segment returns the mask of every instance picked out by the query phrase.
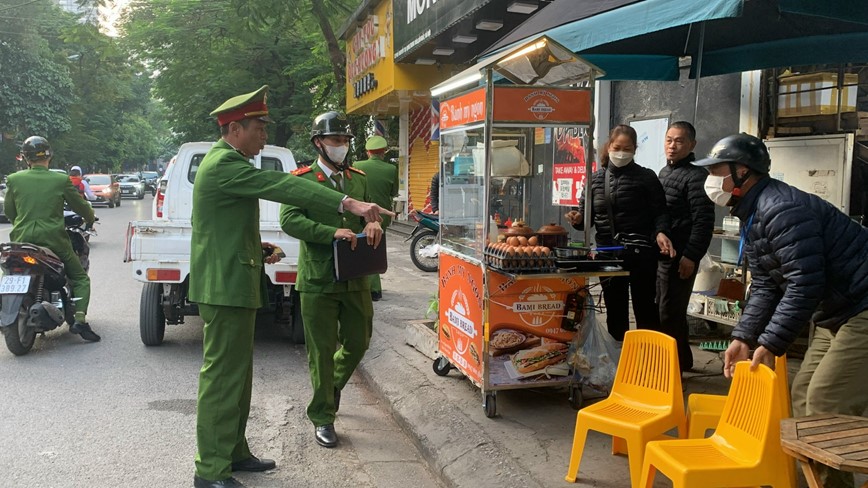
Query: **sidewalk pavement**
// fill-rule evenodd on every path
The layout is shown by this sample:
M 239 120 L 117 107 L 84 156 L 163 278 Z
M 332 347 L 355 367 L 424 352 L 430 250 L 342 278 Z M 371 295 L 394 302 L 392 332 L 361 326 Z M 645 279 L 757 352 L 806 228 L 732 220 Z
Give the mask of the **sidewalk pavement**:
M 411 264 L 407 245 L 394 235 L 389 235 L 389 270 L 383 277 L 383 299 L 375 304 L 374 332 L 371 345 L 359 371 L 417 445 L 431 468 L 448 487 L 543 487 L 572 486 L 564 480 L 568 464 L 577 412 L 569 405 L 567 388 L 546 388 L 500 391 L 497 395 L 497 417 L 488 419 L 483 412 L 481 391 L 454 368 L 445 378 L 433 373 L 432 361 L 405 343 L 405 328 L 409 322 L 423 320 L 430 301 L 437 293 L 437 273 L 423 273 Z M 625 487 L 630 485 L 627 458 L 610 454 L 610 437 L 590 432 L 576 486 Z M 722 362 L 720 353 L 703 351 L 694 346 L 696 372 L 686 373 L 683 382 L 685 393 L 726 393 L 730 382 L 721 376 Z M 799 361 L 789 361 L 790 375 L 797 371 Z M 590 391 L 586 390 L 585 403 L 590 402 Z M 659 477 L 656 486 L 668 486 Z

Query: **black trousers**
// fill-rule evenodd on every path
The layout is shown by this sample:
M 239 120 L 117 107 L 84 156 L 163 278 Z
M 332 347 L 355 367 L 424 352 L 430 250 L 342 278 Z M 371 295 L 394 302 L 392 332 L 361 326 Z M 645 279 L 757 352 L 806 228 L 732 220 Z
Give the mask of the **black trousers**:
M 622 257 L 624 261 L 623 268 L 630 272 L 630 276 L 601 279 L 604 300 L 606 305 L 607 323 L 608 332 L 616 341 L 623 341 L 625 332 L 629 329 L 629 301 L 631 294 L 634 314 L 638 328 L 659 330 L 659 314 L 657 305 L 655 301 L 657 276 L 657 258 L 655 252 L 651 251 L 638 254 L 625 252 Z
M 660 322 L 660 331 L 676 339 L 678 348 L 679 363 L 682 371 L 687 371 L 693 367 L 693 357 L 689 341 L 689 328 L 687 320 L 687 309 L 698 269 L 698 263 L 692 275 L 686 279 L 680 279 L 678 265 L 680 257 L 674 259 L 660 261 L 657 270 L 657 300 L 659 304 Z

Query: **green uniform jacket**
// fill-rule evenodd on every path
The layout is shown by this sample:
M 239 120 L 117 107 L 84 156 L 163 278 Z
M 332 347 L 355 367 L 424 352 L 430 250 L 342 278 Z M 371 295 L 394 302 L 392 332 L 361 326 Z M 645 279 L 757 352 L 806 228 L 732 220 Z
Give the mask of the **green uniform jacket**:
M 94 220 L 94 211 L 82 197 L 65 174 L 50 171 L 45 167 L 35 166 L 30 169 L 17 172 L 8 177 L 5 201 L 5 214 L 13 226 L 10 236 L 11 240 L 17 242 L 30 242 L 50 248 L 54 245 L 71 245 L 64 226 L 63 209 L 64 201 L 68 202 L 71 209 L 91 224 Z
M 208 304 L 249 308 L 258 308 L 263 305 L 265 277 L 262 266 L 263 260 L 259 230 L 259 199 L 306 206 L 333 218 L 342 218 L 338 212 L 343 194 L 286 173 L 257 169 L 247 159 L 224 141 L 220 139 L 205 156 L 197 171 L 193 194 L 191 254 L 189 296 L 191 301 Z
M 334 233 L 340 228 L 348 228 L 359 234 L 364 228 L 365 224 L 362 218 L 347 214 L 341 215 L 316 209 L 305 209 L 295 205 L 281 205 L 280 221 L 283 231 L 300 240 L 300 253 L 296 289 L 303 292 L 337 293 L 347 291 L 370 290 L 367 277 L 341 282 L 335 282 L 333 248 Z M 362 201 L 368 201 L 365 175 L 348 169 L 343 174 L 343 182 L 344 192 L 352 198 Z M 333 184 L 324 174 L 317 161 L 307 168 L 296 171 L 300 179 L 304 179 L 324 187 L 333 188 Z
M 377 204 L 384 209 L 393 209 L 393 198 L 398 195 L 399 187 L 399 178 L 397 165 L 390 163 L 378 158 L 374 157 L 370 159 L 356 162 L 353 166 L 365 172 L 367 179 L 368 193 L 371 199 L 370 201 Z M 382 228 L 387 228 L 391 222 L 391 217 L 383 216 Z

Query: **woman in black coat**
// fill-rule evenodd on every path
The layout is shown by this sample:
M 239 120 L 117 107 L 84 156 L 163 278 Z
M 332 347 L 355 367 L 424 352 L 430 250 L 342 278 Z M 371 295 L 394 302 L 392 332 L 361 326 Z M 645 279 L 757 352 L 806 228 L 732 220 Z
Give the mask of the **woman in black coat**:
M 670 224 L 663 187 L 653 170 L 639 166 L 633 159 L 637 146 L 637 134 L 631 126 L 619 125 L 612 129 L 600 157 L 602 167 L 593 174 L 591 184 L 591 222 L 596 228 L 596 244 L 600 247 L 605 246 L 626 245 L 626 249 L 620 253 L 624 269 L 631 274 L 626 277 L 615 277 L 601 280 L 606 307 L 608 332 L 620 342 L 629 328 L 628 302 L 631 294 L 637 328 L 660 330 L 659 313 L 656 301 L 657 260 L 660 255 L 674 256 L 673 247 L 668 236 Z M 582 230 L 586 203 L 581 199 L 578 210 L 566 214 L 567 220 L 577 229 Z

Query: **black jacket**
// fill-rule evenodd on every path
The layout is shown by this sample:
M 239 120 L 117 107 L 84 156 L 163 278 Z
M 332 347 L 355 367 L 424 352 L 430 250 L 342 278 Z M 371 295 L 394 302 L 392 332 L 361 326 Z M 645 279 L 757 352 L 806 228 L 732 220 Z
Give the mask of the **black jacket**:
M 615 223 L 615 233 L 640 234 L 648 239 L 656 249 L 655 236 L 660 232 L 670 235 L 670 224 L 663 188 L 654 171 L 631 162 L 625 166 L 619 168 L 611 164 L 593 173 L 591 185 L 592 205 L 592 222 L 596 229 L 596 241 L 598 245 L 604 246 L 616 244 L 614 238 L 608 214 L 604 188 L 606 171 L 611 172 L 610 181 L 610 198 L 613 205 L 612 212 Z M 579 204 L 579 213 L 585 214 L 585 203 L 582 199 Z M 574 226 L 580 229 L 582 225 Z
M 666 166 L 660 170 L 659 178 L 665 192 L 667 205 L 671 220 L 671 232 L 669 236 L 678 255 L 686 257 L 697 264 L 705 254 L 712 238 L 715 216 L 714 204 L 707 196 L 704 186 L 708 173 L 706 169 L 690 164 L 695 158 L 692 152 L 688 157 L 676 162 L 668 162 Z
M 836 331 L 848 319 L 868 308 L 868 231 L 828 202 L 774 179 L 768 178 L 752 188 L 733 208 L 733 214 L 740 218 L 743 228 L 750 222 L 744 251 L 752 274 L 749 299 L 732 336 L 750 344 L 759 343 L 777 355 L 783 354 L 812 319 L 817 326 Z
M 439 212 L 439 191 L 440 173 L 439 171 L 433 175 L 429 189 L 431 210 L 433 212 Z

